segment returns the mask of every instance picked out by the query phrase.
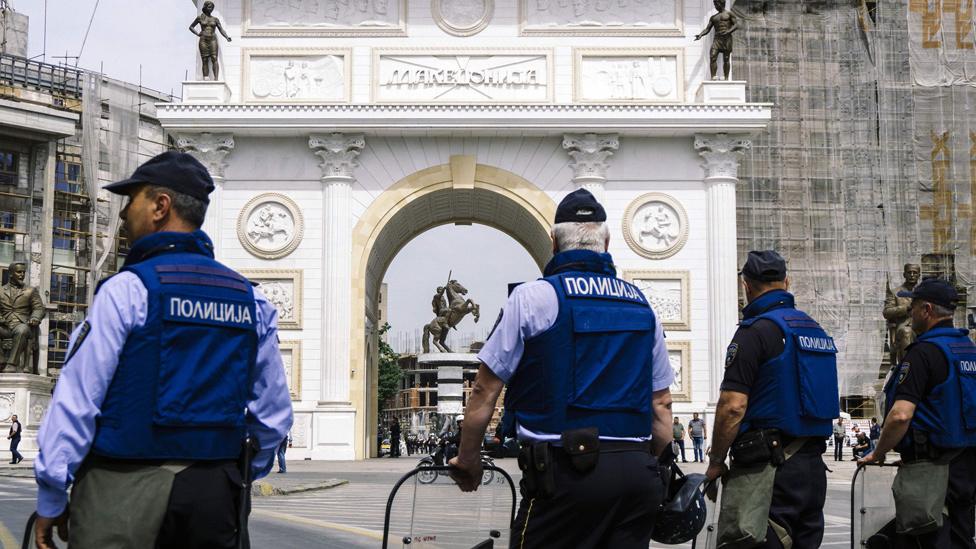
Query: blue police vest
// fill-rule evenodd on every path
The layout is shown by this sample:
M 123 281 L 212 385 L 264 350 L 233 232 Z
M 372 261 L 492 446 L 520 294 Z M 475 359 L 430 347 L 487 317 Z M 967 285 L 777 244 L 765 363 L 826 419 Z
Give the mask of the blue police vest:
M 969 338 L 966 330 L 946 327 L 932 329 L 919 336 L 911 346 L 924 342 L 935 344 L 945 356 L 948 364 L 948 374 L 946 380 L 933 388 L 931 393 L 918 403 L 911 423 L 912 428 L 925 432 L 931 443 L 940 448 L 963 448 L 976 446 L 976 345 Z M 886 415 L 892 407 L 904 364 L 902 362 L 891 374 L 885 387 L 886 405 Z M 896 447 L 896 451 L 903 451 L 911 445 L 910 431 Z
M 92 451 L 97 455 L 126 459 L 168 459 L 203 460 L 238 458 L 245 433 L 245 408 L 257 351 L 256 305 L 252 287 L 245 278 L 214 260 L 211 241 L 201 230 L 193 233 L 154 233 L 135 242 L 122 270 L 137 274 L 149 293 L 146 323 L 129 334 L 101 409 Z
M 832 433 L 832 420 L 840 415 L 836 359 L 837 352 L 833 339 L 827 335 L 820 325 L 805 313 L 795 308 L 793 295 L 783 290 L 774 290 L 764 294 L 749 304 L 743 312 L 746 318 L 739 325 L 748 326 L 761 319 L 772 320 L 784 333 L 784 352 L 761 365 L 755 385 L 751 388 L 746 413 L 739 432 L 761 428 L 776 428 L 788 435 L 796 437 L 826 437 Z
M 555 323 L 549 330 L 526 341 L 522 359 L 508 385 L 505 398 L 506 410 L 514 413 L 520 425 L 535 432 L 558 433 L 575 428 L 596 427 L 601 436 L 624 437 L 649 437 L 654 417 L 652 407 L 652 352 L 655 341 L 655 317 L 645 297 L 634 285 L 616 278 L 610 255 L 579 250 L 557 253 L 546 268 L 544 280 L 553 286 L 558 298 L 559 310 Z

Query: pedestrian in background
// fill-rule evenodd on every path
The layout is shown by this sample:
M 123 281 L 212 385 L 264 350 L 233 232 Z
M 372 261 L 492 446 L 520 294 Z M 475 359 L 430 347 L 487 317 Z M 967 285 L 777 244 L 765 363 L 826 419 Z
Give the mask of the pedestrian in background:
M 276 455 L 278 463 L 278 472 L 283 474 L 287 472 L 286 459 L 286 452 L 291 442 L 290 434 L 285 437 L 277 447 Z
M 260 478 L 270 471 L 276 449 L 292 425 L 292 408 L 278 344 L 277 309 L 247 279 L 215 260 L 211 239 L 201 230 L 214 184 L 205 167 L 190 155 L 172 151 L 157 155 L 136 169 L 131 178 L 103 188 L 129 197 L 120 213 L 131 245 L 121 271 L 99 284 L 85 320 L 72 333 L 66 358 L 38 436 L 39 453 L 34 465 L 38 492 L 35 533 L 38 549 L 53 548 L 53 529 L 74 548 L 231 549 L 246 541 L 247 477 Z M 253 453 L 243 445 L 248 436 L 257 446 L 249 470 L 243 469 L 241 457 Z
M 881 431 L 881 427 L 878 423 L 877 417 L 872 417 L 871 422 L 869 433 L 869 438 L 871 443 L 871 447 L 872 451 L 876 448 L 880 435 Z
M 704 462 L 704 440 L 707 439 L 707 432 L 704 420 L 699 418 L 699 413 L 693 413 L 693 418 L 688 425 L 689 434 L 693 442 L 694 448 L 694 462 Z
M 796 308 L 794 297 L 790 292 L 785 260 L 775 251 L 751 251 L 740 274 L 748 303 L 742 312 L 743 318 L 727 350 L 725 368 L 713 425 L 713 436 L 706 476 L 709 480 L 724 477 L 716 546 L 809 549 L 819 549 L 824 533 L 823 509 L 827 491 L 826 466 L 822 458 L 833 420 L 840 414 L 835 343 L 812 317 Z M 725 466 L 726 454 L 731 452 L 731 470 Z
M 400 444 L 401 428 L 398 419 L 394 417 L 390 426 L 390 458 L 397 458 L 401 456 Z
M 684 441 L 685 427 L 680 422 L 679 417 L 674 417 L 672 429 L 673 437 L 673 441 L 677 448 L 678 449 L 674 452 L 676 457 L 680 450 L 680 453 L 682 462 L 687 462 L 685 452 L 685 445 Z
M 846 438 L 846 430 L 843 424 L 843 419 L 839 417 L 837 421 L 833 426 L 832 430 L 834 446 L 834 461 L 843 461 L 843 450 Z
M 18 452 L 18 446 L 21 440 L 22 426 L 18 419 L 18 415 L 12 415 L 12 421 L 7 438 L 10 440 L 10 444 L 9 448 L 12 455 L 10 464 L 16 464 L 24 460 L 23 456 Z

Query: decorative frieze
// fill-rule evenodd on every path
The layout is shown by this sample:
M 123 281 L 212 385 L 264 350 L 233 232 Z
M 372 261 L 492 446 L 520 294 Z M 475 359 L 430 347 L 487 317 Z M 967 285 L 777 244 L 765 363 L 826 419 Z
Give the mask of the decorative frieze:
M 312 102 L 317 103 L 344 102 L 349 100 L 351 55 L 349 50 L 335 49 L 262 49 L 244 51 L 244 83 L 242 95 L 245 102 Z
M 520 0 L 521 35 L 607 35 L 630 36 L 652 35 L 661 36 L 683 36 L 682 20 L 683 2 L 678 0 Z
M 641 290 L 653 308 L 656 318 L 667 331 L 687 331 L 691 330 L 690 321 L 690 304 L 689 271 L 663 271 L 638 270 L 623 272 L 623 278 L 631 282 Z
M 684 98 L 684 85 L 683 50 L 633 49 L 576 49 L 575 54 L 575 68 L 576 80 L 574 94 L 577 101 L 588 102 L 682 102 Z
M 688 341 L 676 341 L 668 339 L 666 343 L 669 362 L 673 371 L 674 377 L 670 390 L 673 401 L 678 402 L 689 402 L 692 400 L 691 387 L 691 343 Z
M 279 350 L 281 354 L 282 364 L 284 368 L 287 386 L 292 400 L 301 400 L 301 341 L 297 340 L 283 340 L 279 342 Z
M 337 2 L 323 2 L 319 0 L 290 0 L 286 3 L 279 0 L 243 0 L 243 33 L 245 37 L 310 36 L 402 36 L 406 33 L 405 19 L 406 0 L 348 0 Z
M 630 248 L 641 256 L 651 259 L 665 259 L 677 253 L 686 243 L 688 236 L 688 217 L 681 203 L 669 195 L 658 193 L 647 193 L 634 200 L 627 208 L 624 218 L 624 237 Z
M 471 36 L 486 28 L 490 21 L 494 11 L 494 0 L 431 0 L 432 15 L 436 24 L 444 31 L 455 36 Z
M 548 102 L 552 99 L 551 50 L 376 50 L 374 60 L 373 98 L 377 102 L 466 103 L 516 102 L 523 103 Z
M 278 328 L 282 330 L 294 329 L 298 330 L 302 328 L 302 304 L 303 276 L 300 270 L 262 269 L 242 269 L 241 274 L 257 285 L 262 294 L 276 307 L 278 314 Z
M 238 237 L 243 246 L 252 254 L 263 259 L 277 259 L 288 255 L 298 246 L 304 233 L 304 220 L 300 209 L 296 203 L 288 197 L 279 193 L 265 193 L 251 199 L 240 212 L 238 219 Z

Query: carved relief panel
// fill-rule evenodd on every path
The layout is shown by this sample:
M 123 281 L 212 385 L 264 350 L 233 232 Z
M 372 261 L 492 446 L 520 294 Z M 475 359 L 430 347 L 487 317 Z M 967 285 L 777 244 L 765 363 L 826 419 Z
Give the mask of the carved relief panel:
M 0 422 L 9 422 L 11 417 L 15 411 L 14 407 L 15 403 L 15 393 L 9 392 L 11 393 L 0 393 Z
M 674 376 L 674 380 L 670 388 L 672 397 L 675 402 L 687 402 L 691 400 L 691 360 L 690 353 L 691 343 L 688 341 L 676 341 L 668 340 L 666 344 L 668 352 L 668 357 Z
M 684 73 L 681 50 L 625 49 L 576 49 L 575 54 L 575 97 L 577 101 L 610 102 L 682 102 L 684 98 Z
M 307 413 L 295 413 L 293 425 L 291 430 L 292 444 L 292 448 L 309 448 L 309 435 L 311 423 L 311 414 Z
M 293 36 L 298 35 L 315 36 L 404 36 L 406 29 L 405 24 L 406 0 L 243 0 L 244 36 Z
M 679 36 L 683 34 L 681 19 L 683 4 L 682 0 L 520 0 L 521 35 L 613 35 L 636 36 L 642 35 Z
M 239 272 L 252 282 L 257 284 L 260 291 L 276 308 L 278 313 L 278 326 L 280 330 L 302 329 L 302 293 L 303 281 L 302 270 L 254 269 L 244 269 Z
M 40 425 L 51 401 L 51 396 L 49 395 L 31 393 L 29 396 L 29 403 L 28 416 L 29 424 L 34 425 Z
M 431 4 L 433 17 L 438 26 L 447 33 L 457 36 L 471 36 L 486 28 L 491 19 L 494 9 L 493 0 L 432 0 Z
M 638 270 L 636 271 L 624 271 L 623 278 L 631 282 L 641 290 L 651 305 L 656 316 L 666 330 L 685 331 L 690 330 L 690 308 L 689 271 L 658 271 Z
M 652 259 L 664 259 L 677 253 L 686 243 L 688 236 L 688 220 L 686 212 L 680 203 L 671 196 L 660 193 L 647 193 L 634 200 L 627 208 L 624 219 L 624 237 L 630 248 L 640 255 Z
M 263 259 L 275 259 L 286 256 L 296 249 L 303 235 L 304 225 L 302 214 L 297 204 L 285 195 L 278 193 L 265 193 L 250 200 L 241 211 L 238 218 L 238 237 L 243 246 L 252 254 Z
M 552 97 L 551 51 L 542 49 L 498 50 L 374 50 L 374 66 L 373 99 L 378 102 L 467 103 L 517 102 L 550 102 Z
M 286 380 L 290 395 L 292 400 L 301 400 L 301 341 L 293 340 L 282 340 L 279 344 Z
M 246 102 L 343 102 L 349 99 L 351 58 L 349 50 L 262 49 L 258 50 L 244 50 L 243 97 Z

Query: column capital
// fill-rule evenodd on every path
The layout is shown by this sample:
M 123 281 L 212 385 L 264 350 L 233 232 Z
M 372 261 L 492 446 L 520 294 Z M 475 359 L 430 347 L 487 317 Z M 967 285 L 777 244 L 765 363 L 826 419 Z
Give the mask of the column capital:
M 309 136 L 309 148 L 322 159 L 320 166 L 322 173 L 321 182 L 326 183 L 343 183 L 350 184 L 355 179 L 353 173 L 358 164 L 358 157 L 365 146 L 365 138 L 363 133 L 348 134 L 340 133 L 332 133 L 328 134 L 313 134 Z
M 224 158 L 236 147 L 233 135 L 229 133 L 213 133 L 205 132 L 192 134 L 179 134 L 175 135 L 176 145 L 181 151 L 191 154 L 205 166 L 215 180 L 220 181 L 224 180 L 224 171 L 227 165 Z
M 601 186 L 605 183 L 610 158 L 619 147 L 619 139 L 618 134 L 605 134 L 588 133 L 584 134 L 564 134 L 562 146 L 573 159 L 572 167 L 574 171 L 573 181 L 580 187 L 596 184 Z
M 740 136 L 730 135 L 723 133 L 716 134 L 696 134 L 694 144 L 697 151 L 705 160 L 704 166 L 706 171 L 706 178 L 720 178 L 737 179 L 738 175 L 739 160 L 745 151 L 751 149 L 751 141 Z

